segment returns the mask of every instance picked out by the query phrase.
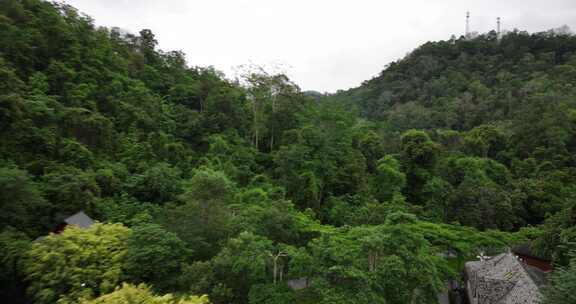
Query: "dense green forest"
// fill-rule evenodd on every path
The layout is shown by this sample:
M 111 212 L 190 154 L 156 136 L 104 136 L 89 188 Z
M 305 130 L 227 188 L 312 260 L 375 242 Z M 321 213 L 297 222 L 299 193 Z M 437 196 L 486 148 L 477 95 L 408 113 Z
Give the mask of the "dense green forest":
M 212 68 L 188 67 L 183 52 L 158 50 L 156 36 L 148 29 L 136 34 L 95 26 L 92 20 L 68 5 L 37 0 L 1 0 L 0 9 L 0 298 L 7 303 L 217 303 L 281 304 L 286 303 L 435 303 L 447 279 L 458 279 L 463 262 L 474 258 L 480 251 L 498 253 L 509 246 L 530 241 L 534 251 L 553 260 L 557 268 L 546 291 L 546 303 L 569 303 L 576 279 L 576 36 L 559 31 L 529 33 L 515 30 L 500 37 L 493 32 L 474 37 L 426 43 L 357 88 L 328 95 L 304 93 L 285 75 L 269 74 L 261 70 L 247 71 L 240 80 L 230 80 Z M 69 227 L 59 234 L 51 234 L 64 218 L 82 210 L 99 222 L 87 229 Z M 287 284 L 293 280 L 306 281 L 306 288 L 294 290 Z

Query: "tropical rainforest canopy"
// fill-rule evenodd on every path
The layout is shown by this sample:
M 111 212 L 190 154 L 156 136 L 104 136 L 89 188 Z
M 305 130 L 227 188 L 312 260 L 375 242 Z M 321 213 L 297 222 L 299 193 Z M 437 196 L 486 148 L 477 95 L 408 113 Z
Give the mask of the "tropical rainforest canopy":
M 458 279 L 463 262 L 483 251 L 495 253 L 528 240 L 534 251 L 553 260 L 558 268 L 546 293 L 548 303 L 567 303 L 576 281 L 576 142 L 576 36 L 556 30 L 535 34 L 515 30 L 500 37 L 494 31 L 471 39 L 464 37 L 424 44 L 359 87 L 329 95 L 302 91 L 284 75 L 249 69 L 240 80 L 230 80 L 214 69 L 188 66 L 183 52 L 158 50 L 156 36 L 148 29 L 136 34 L 95 26 L 92 20 L 68 5 L 36 0 L 2 0 L 0 8 L 0 298 L 11 303 L 248 303 L 253 304 L 278 303 L 435 303 L 447 279 Z M 53 233 L 64 218 L 82 210 L 99 222 L 87 229 L 70 226 L 60 233 Z M 305 281 L 305 288 L 294 290 L 289 283 Z

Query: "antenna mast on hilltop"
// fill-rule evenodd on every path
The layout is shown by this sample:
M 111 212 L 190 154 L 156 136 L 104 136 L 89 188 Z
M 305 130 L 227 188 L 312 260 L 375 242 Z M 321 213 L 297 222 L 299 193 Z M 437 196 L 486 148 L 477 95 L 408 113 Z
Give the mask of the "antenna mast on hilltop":
M 470 26 L 469 21 L 470 17 L 470 13 L 468 10 L 466 13 L 466 20 L 465 37 L 468 38 L 469 38 L 470 32 Z
M 497 17 L 497 38 L 500 39 L 501 35 L 501 18 L 499 17 Z

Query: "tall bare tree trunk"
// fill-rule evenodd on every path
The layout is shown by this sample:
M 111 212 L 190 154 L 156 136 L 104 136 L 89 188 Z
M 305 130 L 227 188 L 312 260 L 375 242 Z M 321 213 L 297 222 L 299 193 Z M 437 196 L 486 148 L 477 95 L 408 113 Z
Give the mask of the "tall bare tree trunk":
M 256 149 L 258 149 L 259 141 L 259 133 L 258 116 L 257 103 L 257 99 L 255 98 L 253 102 L 253 119 L 254 137 L 253 144 Z
M 277 282 L 278 281 L 278 277 L 280 277 L 280 281 L 282 281 L 283 273 L 282 275 L 283 268 L 282 266 L 279 274 L 278 269 L 278 262 L 280 257 L 288 256 L 287 255 L 287 254 L 281 251 L 276 254 L 269 253 L 269 254 L 272 258 L 273 264 L 273 282 L 274 286 Z
M 270 139 L 270 151 L 274 150 L 273 149 L 274 143 L 274 129 L 271 125 L 270 134 L 271 134 Z M 272 116 L 273 118 L 276 111 L 276 96 L 272 96 Z

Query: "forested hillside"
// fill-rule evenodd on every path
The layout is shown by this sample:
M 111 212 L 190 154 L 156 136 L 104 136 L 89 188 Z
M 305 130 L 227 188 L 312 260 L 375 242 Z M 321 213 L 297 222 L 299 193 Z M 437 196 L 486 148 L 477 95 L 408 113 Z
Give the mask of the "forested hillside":
M 94 27 L 93 21 L 70 6 L 37 0 L 0 0 L 0 297 L 8 303 L 215 303 L 435 303 L 447 279 L 458 279 L 463 262 L 474 258 L 481 251 L 492 253 L 529 240 L 536 251 L 567 267 L 574 249 L 576 213 L 576 37 L 555 31 L 533 34 L 512 31 L 499 40 L 493 32 L 480 37 L 427 43 L 356 89 L 327 96 L 305 94 L 284 75 L 268 74 L 261 70 L 247 71 L 242 79 L 231 81 L 212 68 L 189 67 L 182 52 L 158 50 L 157 39 L 149 29 L 133 35 L 116 29 Z M 86 230 L 70 226 L 58 232 L 64 218 L 82 210 L 99 222 Z M 574 271 L 558 272 L 559 282 L 576 283 Z M 549 292 L 561 300 L 565 287 Z M 303 289 L 294 288 L 293 282 L 305 282 Z
M 407 186 L 402 191 L 410 203 L 439 208 L 446 203 L 444 212 L 433 215 L 444 215 L 444 219 L 483 229 L 497 227 L 504 230 L 514 230 L 528 225 L 535 226 L 545 222 L 547 242 L 540 242 L 542 252 L 560 259 L 561 252 L 553 252 L 559 243 L 569 244 L 574 237 L 567 234 L 560 238 L 549 229 L 569 228 L 575 223 L 567 218 L 575 199 L 576 162 L 576 37 L 561 29 L 532 34 L 513 30 L 499 38 L 494 31 L 469 40 L 464 38 L 426 43 L 401 60 L 392 63 L 379 75 L 359 87 L 330 96 L 328 101 L 355 109 L 366 119 L 373 122 L 379 132 L 392 143 L 390 150 L 400 154 L 406 150 L 407 136 L 419 134 L 418 142 L 430 142 L 426 149 L 421 149 L 417 152 L 435 151 L 434 158 L 426 158 L 429 168 L 415 167 L 404 162 L 402 168 L 407 175 Z

